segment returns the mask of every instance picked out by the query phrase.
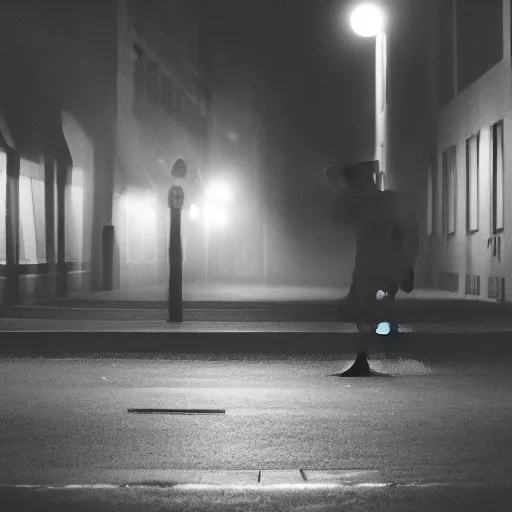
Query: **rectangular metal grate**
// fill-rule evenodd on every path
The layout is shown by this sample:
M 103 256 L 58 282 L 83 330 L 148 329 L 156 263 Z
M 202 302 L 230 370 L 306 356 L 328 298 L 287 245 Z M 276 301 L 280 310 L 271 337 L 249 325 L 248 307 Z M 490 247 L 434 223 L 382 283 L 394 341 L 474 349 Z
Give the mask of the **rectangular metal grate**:
M 439 283 L 438 287 L 442 290 L 452 292 L 459 292 L 459 274 L 451 272 L 439 272 Z
M 503 302 L 505 301 L 505 278 L 495 277 L 488 277 L 488 298 Z
M 225 409 L 167 409 L 143 408 L 141 409 L 128 409 L 128 413 L 141 414 L 225 414 Z
M 480 276 L 473 275 L 469 274 L 466 274 L 465 293 L 467 295 L 472 295 L 479 296 L 480 294 Z

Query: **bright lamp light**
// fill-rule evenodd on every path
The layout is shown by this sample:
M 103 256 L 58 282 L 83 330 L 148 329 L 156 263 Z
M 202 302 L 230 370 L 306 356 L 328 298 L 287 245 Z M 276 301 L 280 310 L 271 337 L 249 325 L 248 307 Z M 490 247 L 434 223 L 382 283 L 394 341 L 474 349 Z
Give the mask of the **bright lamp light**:
M 350 17 L 350 24 L 355 33 L 362 37 L 373 37 L 383 30 L 384 24 L 384 15 L 382 9 L 377 6 L 376 4 L 366 3 L 355 7 Z
M 203 209 L 204 221 L 207 226 L 212 225 L 219 227 L 224 227 L 228 222 L 228 216 L 223 206 L 217 202 L 213 201 L 205 204 Z
M 212 185 L 208 188 L 206 192 L 206 197 L 207 195 L 209 201 L 213 201 L 218 203 L 222 203 L 227 202 L 232 198 L 233 192 L 231 187 L 226 183 L 219 182 L 221 183 L 216 183 Z
M 192 220 L 194 220 L 200 217 L 200 211 L 198 206 L 194 204 L 191 204 L 190 208 L 189 215 Z
M 219 227 L 223 227 L 227 224 L 228 220 L 227 216 L 225 212 L 216 212 L 218 213 L 214 216 L 212 220 L 215 225 Z

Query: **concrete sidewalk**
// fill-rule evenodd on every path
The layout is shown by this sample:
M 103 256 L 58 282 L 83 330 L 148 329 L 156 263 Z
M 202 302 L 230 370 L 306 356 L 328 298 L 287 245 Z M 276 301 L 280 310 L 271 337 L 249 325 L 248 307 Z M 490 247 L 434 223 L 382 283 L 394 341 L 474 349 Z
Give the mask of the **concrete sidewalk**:
M 204 310 L 247 311 L 265 310 L 270 311 L 329 311 L 333 313 L 332 318 L 318 318 L 314 321 L 339 321 L 335 314 L 337 301 L 348 293 L 348 287 L 327 287 L 214 284 L 198 284 L 184 283 L 183 290 L 183 310 L 196 311 Z M 29 312 L 34 314 L 33 318 L 51 317 L 51 312 L 61 312 L 53 318 L 71 319 L 76 318 L 77 310 L 91 311 L 90 319 L 95 320 L 94 309 L 98 315 L 102 311 L 126 311 L 129 320 L 132 313 L 133 319 L 137 319 L 136 311 L 146 311 L 138 318 L 148 320 L 164 320 L 167 307 L 167 287 L 163 285 L 130 290 L 117 290 L 73 295 L 67 298 L 41 299 L 5 310 L 9 312 L 9 317 L 17 317 L 30 318 Z M 512 320 L 512 305 L 478 297 L 464 296 L 455 293 L 436 290 L 418 289 L 409 294 L 400 291 L 397 296 L 397 309 L 404 323 L 458 321 L 480 322 L 501 320 L 505 321 Z M 259 317 L 253 318 L 237 318 L 236 321 L 259 321 Z M 189 313 L 188 321 L 199 320 Z M 288 321 L 285 317 L 274 321 Z M 95 319 L 118 319 L 112 317 Z M 69 311 L 69 317 L 65 316 L 65 311 Z M 303 321 L 310 321 L 307 316 Z
M 223 322 L 197 321 L 178 323 L 170 323 L 166 321 L 122 320 L 59 319 L 23 318 L 0 318 L 0 332 L 15 332 L 36 333 L 40 332 L 123 333 L 141 333 L 184 334 L 218 334 L 233 335 L 246 333 L 253 334 L 259 333 L 278 334 L 354 334 L 358 333 L 355 323 L 349 322 Z M 446 321 L 441 322 L 400 323 L 399 332 L 405 334 L 420 333 L 424 334 L 455 333 L 479 334 L 492 333 L 512 333 L 512 320 L 497 320 L 499 321 L 465 322 Z
M 213 284 L 184 284 L 184 322 L 179 324 L 167 323 L 166 285 L 131 290 L 121 290 L 75 295 L 69 298 L 41 300 L 2 311 L 0 318 L 0 332 L 98 332 L 209 333 L 351 333 L 357 332 L 354 322 L 341 322 L 336 313 L 336 303 L 349 289 L 340 287 L 316 287 Z M 397 297 L 397 314 L 404 333 L 471 333 L 512 332 L 512 305 L 460 296 L 454 293 L 432 290 L 414 290 L 411 294 L 399 293 Z
M 300 302 L 337 301 L 348 293 L 349 286 L 312 286 L 282 285 L 208 283 L 185 283 L 183 285 L 183 302 L 201 302 L 206 301 L 217 302 Z M 164 284 L 155 286 L 123 290 L 105 291 L 75 294 L 66 299 L 42 299 L 32 301 L 28 304 L 40 305 L 61 303 L 64 307 L 66 304 L 81 303 L 140 302 L 163 302 L 167 301 L 168 286 Z M 400 291 L 397 297 L 402 300 L 475 300 L 462 297 L 456 293 L 438 290 L 418 289 L 409 294 Z M 494 302 L 489 300 L 479 298 L 478 301 L 487 302 Z

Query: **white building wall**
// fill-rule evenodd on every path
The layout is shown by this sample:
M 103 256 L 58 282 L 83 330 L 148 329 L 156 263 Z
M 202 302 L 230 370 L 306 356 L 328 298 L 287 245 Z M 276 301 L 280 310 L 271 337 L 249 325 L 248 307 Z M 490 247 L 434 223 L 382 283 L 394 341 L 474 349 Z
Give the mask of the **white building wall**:
M 512 223 L 512 208 L 507 207 L 512 199 L 512 85 L 510 38 L 510 0 L 504 0 L 504 29 L 503 33 L 504 59 L 497 64 L 461 93 L 453 101 L 438 112 L 438 126 L 437 151 L 439 175 L 437 197 L 442 198 L 442 153 L 448 148 L 456 144 L 457 150 L 457 210 L 456 233 L 449 239 L 440 237 L 438 256 L 439 266 L 437 272 L 457 273 L 459 277 L 459 294 L 465 294 L 465 275 L 470 274 L 481 276 L 481 296 L 488 297 L 488 277 L 506 277 L 510 287 L 512 280 L 512 240 L 510 235 Z M 492 261 L 491 248 L 488 248 L 488 240 L 492 233 L 491 223 L 492 153 L 491 126 L 502 120 L 504 121 L 504 175 L 505 230 L 501 237 L 501 264 Z M 471 235 L 466 234 L 466 140 L 476 133 L 480 133 L 479 158 L 479 231 Z M 442 206 L 440 200 L 437 212 L 437 225 L 442 227 Z M 512 294 L 510 288 L 505 295 L 506 300 L 512 300 Z

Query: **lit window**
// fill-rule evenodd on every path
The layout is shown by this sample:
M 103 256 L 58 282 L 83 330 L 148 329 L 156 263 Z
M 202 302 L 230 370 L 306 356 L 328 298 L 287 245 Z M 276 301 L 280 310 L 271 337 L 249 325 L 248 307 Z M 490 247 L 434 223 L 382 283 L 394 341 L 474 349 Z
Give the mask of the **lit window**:
M 443 201 L 442 205 L 443 209 L 443 218 L 444 232 L 449 235 L 455 233 L 456 225 L 456 196 L 457 192 L 456 188 L 457 182 L 457 171 L 456 146 L 452 146 L 443 153 L 443 168 Z
M 469 234 L 478 231 L 479 226 L 478 219 L 478 194 L 479 166 L 478 162 L 479 152 L 479 135 L 476 135 L 467 140 L 466 145 L 466 165 L 467 187 L 467 207 L 466 211 L 467 221 L 467 228 Z
M 131 193 L 126 196 L 125 201 L 126 235 L 126 260 L 130 263 L 154 263 L 156 259 L 157 227 L 156 212 L 155 204 L 156 200 L 154 196 L 139 194 L 138 195 Z
M 431 236 L 433 233 L 433 214 L 434 210 L 433 199 L 433 175 L 431 166 L 428 167 L 427 186 L 427 236 Z
M 7 172 L 7 161 L 6 154 L 0 151 L 0 264 L 6 264 L 6 194 Z
M 20 263 L 25 264 L 33 264 L 46 262 L 45 206 L 44 169 L 42 165 L 21 158 L 20 163 L 19 196 L 20 232 Z

